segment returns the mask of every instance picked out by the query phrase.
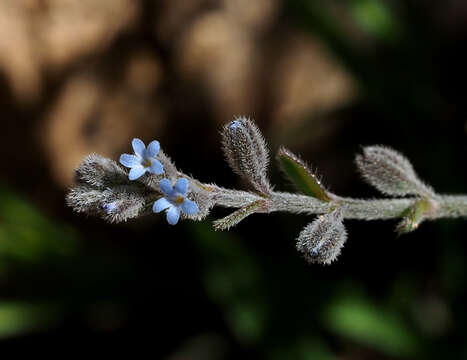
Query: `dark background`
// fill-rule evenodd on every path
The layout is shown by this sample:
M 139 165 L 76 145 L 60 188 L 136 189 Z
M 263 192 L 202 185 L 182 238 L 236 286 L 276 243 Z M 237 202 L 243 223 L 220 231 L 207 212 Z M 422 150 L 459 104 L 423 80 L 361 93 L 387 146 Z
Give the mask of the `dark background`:
M 2 171 L 0 175 L 0 343 L 3 349 L 37 349 L 45 354 L 63 348 L 69 353 L 100 349 L 111 355 L 127 350 L 161 359 L 361 359 L 466 358 L 465 221 L 457 219 L 425 223 L 413 233 L 398 237 L 393 230 L 397 221 L 346 221 L 349 237 L 339 261 L 330 266 L 308 265 L 295 250 L 295 237 L 312 218 L 287 214 L 253 215 L 229 232 L 214 232 L 210 222 L 230 212 L 216 208 L 207 220 L 199 223 L 183 221 L 173 228 L 158 214 L 115 226 L 72 212 L 63 199 L 72 185 L 73 169 L 92 151 L 117 160 L 121 153 L 130 151 L 131 138 L 156 139 L 181 169 L 202 181 L 234 188 L 242 186 L 223 160 L 219 132 L 222 125 L 240 114 L 254 117 L 269 143 L 272 157 L 282 143 L 313 165 L 330 189 L 341 196 L 380 197 L 378 193 L 360 180 L 353 162 L 362 145 L 383 144 L 401 151 L 412 161 L 417 172 L 440 193 L 466 193 L 466 67 L 467 3 L 463 0 L 436 1 L 320 0 L 158 0 L 5 0 L 0 2 L 0 90 Z M 270 173 L 277 190 L 293 190 L 272 161 Z

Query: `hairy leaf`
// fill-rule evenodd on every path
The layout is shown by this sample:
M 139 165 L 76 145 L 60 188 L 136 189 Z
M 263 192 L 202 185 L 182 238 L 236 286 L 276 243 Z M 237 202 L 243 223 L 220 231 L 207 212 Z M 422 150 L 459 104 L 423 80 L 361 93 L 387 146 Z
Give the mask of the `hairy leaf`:
M 362 175 L 367 182 L 383 193 L 389 195 L 401 196 L 408 195 L 417 195 L 427 197 L 434 197 L 434 191 L 420 180 L 414 170 L 411 164 L 403 155 L 392 149 L 381 146 L 371 146 L 364 148 L 362 155 L 357 155 L 356 159 L 356 163 Z
M 277 157 L 283 171 L 291 180 L 300 191 L 306 195 L 312 196 L 323 201 L 329 202 L 331 198 L 328 192 L 317 178 L 315 174 L 313 174 L 307 165 L 299 158 L 286 148 L 282 147 L 279 150 Z
M 265 200 L 257 200 L 246 206 L 241 208 L 224 218 L 214 221 L 214 228 L 217 230 L 227 230 L 237 224 L 245 218 L 250 215 L 265 207 Z

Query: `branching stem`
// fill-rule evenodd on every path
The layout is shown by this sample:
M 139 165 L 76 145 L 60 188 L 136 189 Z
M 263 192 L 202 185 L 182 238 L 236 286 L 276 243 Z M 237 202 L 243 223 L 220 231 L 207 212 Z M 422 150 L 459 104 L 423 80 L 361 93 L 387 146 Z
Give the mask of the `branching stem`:
M 359 199 L 339 197 L 330 202 L 324 202 L 310 196 L 304 195 L 300 195 L 284 192 L 272 192 L 267 199 L 268 208 L 266 212 L 281 212 L 315 214 L 321 214 L 328 213 L 334 208 L 338 206 L 342 208 L 344 219 L 382 220 L 403 217 L 406 213 L 421 198 L 417 197 L 388 199 Z M 467 217 L 467 196 L 459 195 L 441 195 L 429 200 L 433 202 L 433 210 L 429 217 L 430 219 L 444 218 Z M 223 189 L 225 188 L 216 187 L 212 189 L 215 193 L 215 202 L 217 206 L 232 208 L 240 208 L 248 205 L 253 202 L 265 198 L 251 192 Z

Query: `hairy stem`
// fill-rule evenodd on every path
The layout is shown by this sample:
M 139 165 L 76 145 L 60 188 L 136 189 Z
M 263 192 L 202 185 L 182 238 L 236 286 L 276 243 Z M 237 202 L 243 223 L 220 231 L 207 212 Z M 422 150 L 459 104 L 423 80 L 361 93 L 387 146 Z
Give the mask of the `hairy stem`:
M 266 200 L 268 204 L 267 212 L 273 212 L 277 211 L 295 213 L 318 214 L 328 213 L 337 207 L 341 207 L 343 211 L 343 217 L 347 219 L 376 220 L 381 219 L 402 218 L 406 213 L 415 203 L 421 199 L 418 197 L 387 199 L 370 199 L 368 200 L 339 197 L 330 202 L 323 202 L 313 197 L 283 192 L 272 192 L 268 198 L 265 198 L 250 192 L 231 190 L 215 187 L 215 202 L 217 206 L 232 208 L 240 208 L 260 199 Z M 433 203 L 433 209 L 429 216 L 430 219 L 443 218 L 467 217 L 467 196 L 459 195 L 439 195 L 434 199 L 430 199 Z

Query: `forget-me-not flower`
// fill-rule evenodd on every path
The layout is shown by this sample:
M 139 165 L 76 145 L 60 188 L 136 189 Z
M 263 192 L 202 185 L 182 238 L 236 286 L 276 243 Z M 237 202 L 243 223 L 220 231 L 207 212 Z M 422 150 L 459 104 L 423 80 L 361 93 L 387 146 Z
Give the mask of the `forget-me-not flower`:
M 195 215 L 199 210 L 198 205 L 193 201 L 189 200 L 186 196 L 189 184 L 188 180 L 184 178 L 179 178 L 173 188 L 169 179 L 162 179 L 159 184 L 161 190 L 165 196 L 156 201 L 153 206 L 153 210 L 156 214 L 167 209 L 167 220 L 169 224 L 174 225 L 178 222 L 180 215 L 180 211 L 181 211 L 188 215 Z
M 147 172 L 158 175 L 162 174 L 164 171 L 163 166 L 156 157 L 160 150 L 160 146 L 159 142 L 155 140 L 150 143 L 147 148 L 141 139 L 136 138 L 132 140 L 132 145 L 135 155 L 126 154 L 122 154 L 120 158 L 120 163 L 124 166 L 130 168 L 129 177 L 130 180 L 136 180 Z
M 101 209 L 104 210 L 107 214 L 111 214 L 117 207 L 116 203 L 114 202 L 110 202 L 112 203 L 105 203 L 101 204 Z
M 234 130 L 233 131 L 237 129 L 238 127 L 242 126 L 242 125 L 241 121 L 237 120 L 235 120 L 231 122 L 230 127 L 229 125 L 230 130 Z

